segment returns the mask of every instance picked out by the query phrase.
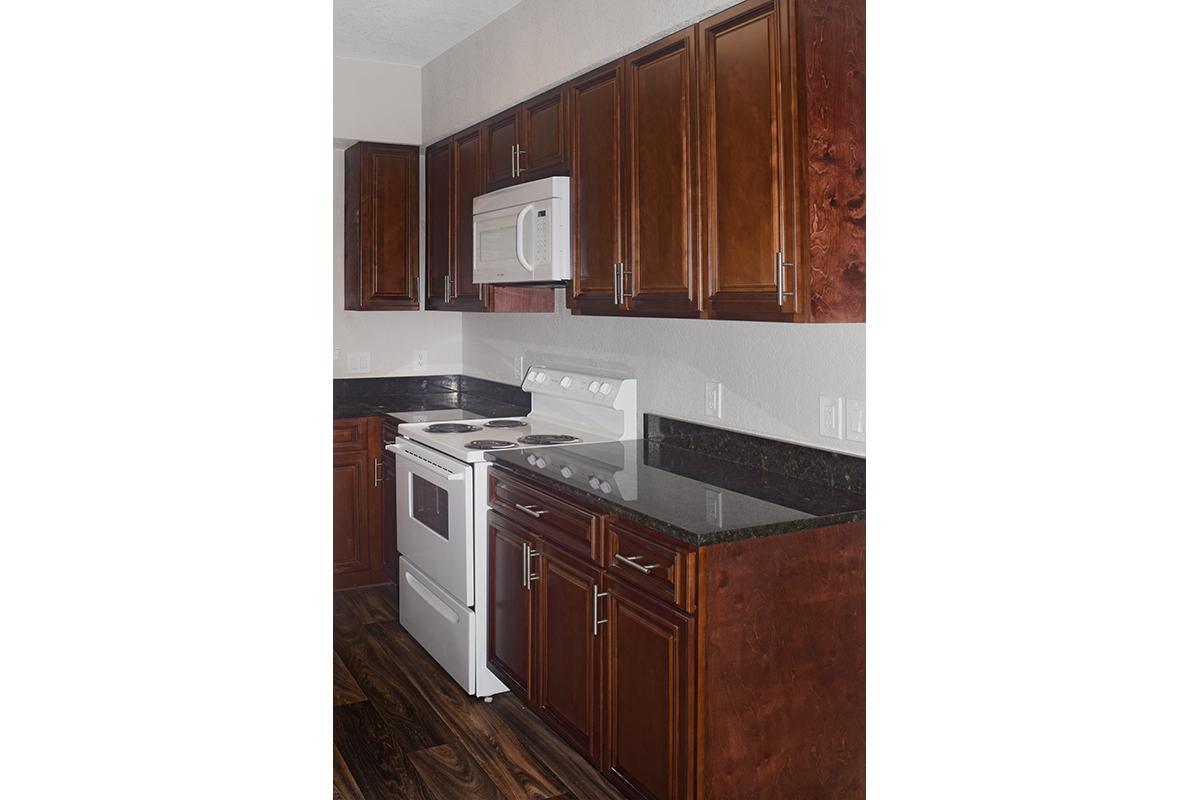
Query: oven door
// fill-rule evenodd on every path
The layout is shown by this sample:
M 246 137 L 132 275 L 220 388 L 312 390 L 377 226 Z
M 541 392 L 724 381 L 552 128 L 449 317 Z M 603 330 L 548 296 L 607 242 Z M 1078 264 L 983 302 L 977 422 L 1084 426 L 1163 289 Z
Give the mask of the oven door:
M 530 203 L 522 206 L 474 214 L 473 282 L 478 284 L 502 282 L 518 282 L 535 280 L 535 256 L 530 234 L 533 217 L 538 211 L 537 204 Z
M 397 548 L 401 554 L 467 607 L 475 603 L 473 567 L 474 556 L 472 467 L 408 440 L 400 439 L 387 447 L 396 457 Z

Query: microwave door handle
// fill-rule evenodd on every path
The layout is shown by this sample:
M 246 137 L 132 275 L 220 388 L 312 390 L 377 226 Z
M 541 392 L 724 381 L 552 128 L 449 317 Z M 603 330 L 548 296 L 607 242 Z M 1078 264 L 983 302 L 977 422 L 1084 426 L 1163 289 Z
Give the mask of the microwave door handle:
M 528 204 L 519 212 L 516 222 L 516 256 L 519 263 L 530 273 L 534 272 L 534 267 L 525 257 L 523 245 L 524 221 L 528 214 L 534 210 L 534 204 Z

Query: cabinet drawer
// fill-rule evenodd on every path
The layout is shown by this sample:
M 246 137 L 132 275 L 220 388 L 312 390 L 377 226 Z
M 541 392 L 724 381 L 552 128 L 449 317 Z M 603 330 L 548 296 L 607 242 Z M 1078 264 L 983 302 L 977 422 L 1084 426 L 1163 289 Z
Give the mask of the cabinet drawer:
M 493 509 L 519 522 L 524 527 L 543 536 L 569 552 L 598 565 L 602 563 L 602 555 L 599 512 L 574 502 L 562 495 L 516 478 L 510 473 L 492 469 L 489 478 L 489 502 Z
M 607 574 L 615 576 L 673 604 L 686 612 L 695 612 L 696 553 L 685 545 L 669 542 L 656 533 L 623 519 L 610 518 L 607 525 Z
M 356 451 L 367 449 L 368 420 L 363 418 L 334 420 L 333 429 L 333 451 L 338 452 Z

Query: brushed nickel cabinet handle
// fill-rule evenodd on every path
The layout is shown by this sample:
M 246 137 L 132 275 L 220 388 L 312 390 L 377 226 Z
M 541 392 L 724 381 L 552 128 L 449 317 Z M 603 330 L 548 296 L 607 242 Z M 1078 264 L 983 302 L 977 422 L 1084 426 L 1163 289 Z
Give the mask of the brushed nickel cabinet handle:
M 535 506 L 531 505 L 523 505 L 518 503 L 514 506 L 532 517 L 538 518 L 549 512 L 543 509 L 539 509 Z
M 517 177 L 516 158 L 516 146 L 512 145 L 510 148 L 510 177 Z
M 373 485 L 378 486 L 383 482 L 380 474 L 380 470 L 382 463 L 379 458 L 374 459 L 373 476 Z
M 523 588 L 529 589 L 529 544 L 522 542 L 522 584 Z
M 795 296 L 795 291 L 784 291 L 785 281 L 785 267 L 795 267 L 794 262 L 784 262 L 784 255 L 782 251 L 777 251 L 775 256 L 777 289 L 777 304 L 781 307 L 783 306 L 785 297 Z
M 451 278 L 448 272 L 444 277 L 444 300 L 449 303 L 451 291 Z
M 515 147 L 515 172 L 514 177 L 518 177 L 522 174 L 521 157 L 523 154 L 527 155 L 527 154 L 518 143 Z
M 656 564 L 648 565 L 642 565 L 635 562 L 643 556 L 627 557 L 619 553 L 615 553 L 614 558 L 618 561 L 627 565 L 645 574 L 651 574 L 652 570 L 661 566 Z
M 619 282 L 619 263 L 613 263 L 613 301 L 614 305 L 620 305 L 619 288 L 618 289 Z
M 593 612 L 593 618 L 592 622 L 593 632 L 593 636 L 598 636 L 599 625 L 607 623 L 608 619 L 599 619 L 598 603 L 600 598 L 608 596 L 608 592 L 600 592 L 598 586 L 593 584 L 592 600 Z
M 527 589 L 531 589 L 532 582 L 540 579 L 540 576 L 533 573 L 532 570 L 532 558 L 540 555 L 539 551 L 538 551 L 527 545 L 526 544 L 527 561 L 526 572 L 528 577 Z

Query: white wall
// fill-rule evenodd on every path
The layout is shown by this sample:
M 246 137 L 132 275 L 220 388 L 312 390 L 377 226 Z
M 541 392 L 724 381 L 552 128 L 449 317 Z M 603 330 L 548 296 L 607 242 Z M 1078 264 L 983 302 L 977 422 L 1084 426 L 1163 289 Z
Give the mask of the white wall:
M 606 0 L 602 2 L 551 0 L 525 0 L 422 67 L 424 144 L 429 144 L 565 80 L 734 4 L 731 0 Z
M 340 356 L 333 361 L 335 377 L 347 376 L 348 353 L 365 352 L 371 355 L 371 371 L 356 376 L 384 376 L 462 372 L 461 314 L 448 312 L 386 311 L 353 312 L 344 310 L 343 248 L 344 244 L 344 150 L 340 148 L 351 141 L 375 141 L 405 144 L 421 144 L 421 71 L 419 67 L 335 58 L 333 64 L 334 119 L 333 180 L 333 343 Z M 421 262 L 424 267 L 424 183 L 421 179 Z M 414 361 L 419 350 L 428 353 L 426 367 L 418 368 Z
M 559 290 L 556 314 L 462 314 L 464 373 L 514 383 L 516 359 L 524 357 L 526 365 L 540 359 L 566 366 L 593 367 L 631 374 L 639 379 L 639 404 L 643 410 L 850 453 L 865 453 L 861 444 L 819 436 L 819 395 L 865 399 L 865 325 L 812 325 L 572 316 L 563 306 L 563 292 Z M 549 87 L 733 4 L 725 0 L 610 0 L 604 3 L 526 0 L 422 68 L 424 141 L 429 144 Z M 723 383 L 723 416 L 719 421 L 704 417 L 704 382 Z
M 811 325 L 703 320 L 679 320 L 573 316 L 564 306 L 564 292 L 559 289 L 555 314 L 463 314 L 463 365 L 465 374 L 515 383 L 516 360 L 523 357 L 525 366 L 542 361 L 563 367 L 595 368 L 638 377 L 639 410 L 850 453 L 865 454 L 863 444 L 819 436 L 819 395 L 865 399 L 865 324 Z M 721 420 L 704 416 L 705 381 L 723 383 Z

